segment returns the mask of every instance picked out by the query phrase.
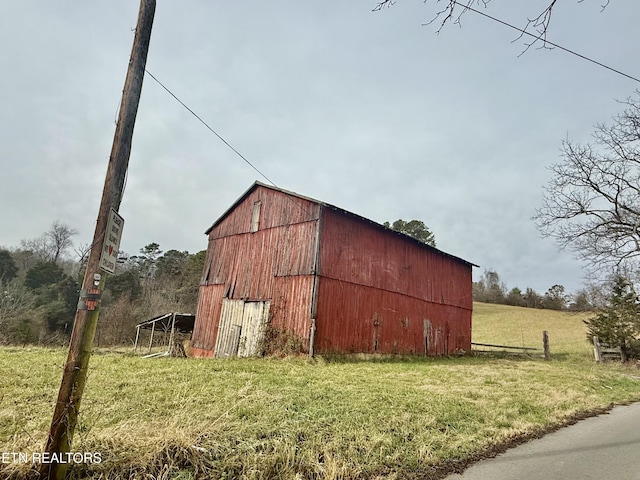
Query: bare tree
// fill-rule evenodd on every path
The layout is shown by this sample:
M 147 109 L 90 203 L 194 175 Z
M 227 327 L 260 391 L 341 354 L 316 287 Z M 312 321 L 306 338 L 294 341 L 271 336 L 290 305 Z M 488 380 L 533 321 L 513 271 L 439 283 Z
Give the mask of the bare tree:
M 31 323 L 34 323 L 37 314 L 33 307 L 35 300 L 34 293 L 28 288 L 20 282 L 14 281 L 4 286 L 0 291 L 0 344 L 5 342 L 18 341 L 25 342 L 33 339 L 29 333 Z
M 50 229 L 41 236 L 34 239 L 22 240 L 21 245 L 22 250 L 33 252 L 40 260 L 51 261 L 56 263 L 64 257 L 67 251 L 73 244 L 72 239 L 78 232 L 67 225 L 56 220 L 52 225 Z
M 74 248 L 74 252 L 77 256 L 79 265 L 82 266 L 86 263 L 91 250 L 91 243 L 84 243 Z
M 475 7 L 486 8 L 491 2 L 491 0 L 435 0 L 434 3 L 441 6 L 435 13 L 431 20 L 426 23 L 429 25 L 435 23 L 439 25 L 437 32 L 440 32 L 445 25 L 450 22 L 454 24 L 460 25 L 462 16 L 469 11 L 473 11 L 480 13 Z M 533 17 L 527 17 L 526 23 L 520 30 L 521 34 L 517 38 L 518 40 L 526 35 L 534 40 L 529 43 L 525 43 L 526 46 L 525 51 L 538 42 L 542 42 L 542 47 L 548 47 L 547 40 L 547 35 L 551 21 L 554 8 L 557 4 L 557 0 L 549 0 L 543 10 L 537 15 Z M 383 0 L 378 2 L 372 11 L 379 11 L 396 3 L 396 0 Z M 608 5 L 611 0 L 605 0 L 601 7 L 604 10 Z M 575 0 L 580 4 L 584 0 Z M 424 3 L 429 3 L 429 0 L 423 0 Z
M 28 265 L 40 260 L 50 260 L 46 236 L 42 234 L 42 236 L 32 239 L 21 240 L 20 245 L 20 249 L 24 252 L 30 252 L 30 254 L 24 256 L 24 265 L 26 269 Z M 26 258 L 31 257 L 33 258 Z
M 623 113 L 615 117 L 610 125 L 600 124 L 596 126 L 593 143 L 583 145 L 565 140 L 562 145 L 563 161 L 550 167 L 553 176 L 545 188 L 543 204 L 533 217 L 540 231 L 545 235 L 555 238 L 559 246 L 572 248 L 578 256 L 596 268 L 613 267 L 617 270 L 624 269 L 635 269 L 640 252 L 640 92 L 636 92 L 636 98 L 630 98 L 621 103 L 626 106 Z
M 50 255 L 53 262 L 57 262 L 73 244 L 72 237 L 78 233 L 78 232 L 67 225 L 58 221 L 55 221 L 50 230 L 45 233 L 46 240 L 49 247 Z

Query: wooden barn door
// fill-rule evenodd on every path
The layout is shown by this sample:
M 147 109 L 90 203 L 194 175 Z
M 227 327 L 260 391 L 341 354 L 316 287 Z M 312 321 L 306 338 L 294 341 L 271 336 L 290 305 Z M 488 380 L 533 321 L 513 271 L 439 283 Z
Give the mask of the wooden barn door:
M 227 358 L 235 356 L 242 357 L 252 356 L 260 353 L 258 350 L 264 338 L 270 305 L 270 301 L 253 301 L 233 300 L 224 298 L 223 302 L 215 348 L 215 358 Z
M 241 336 L 237 353 L 238 357 L 244 357 L 253 356 L 259 354 L 259 350 L 264 339 L 268 317 L 270 302 L 267 301 L 263 302 L 245 302 L 242 320 L 242 329 Z

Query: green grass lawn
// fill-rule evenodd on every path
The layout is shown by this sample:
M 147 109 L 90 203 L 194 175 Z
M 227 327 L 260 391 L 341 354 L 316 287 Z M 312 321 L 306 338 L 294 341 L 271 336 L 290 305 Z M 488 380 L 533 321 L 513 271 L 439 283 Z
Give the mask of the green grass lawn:
M 437 478 L 447 470 L 525 437 L 530 437 L 616 403 L 640 400 L 640 373 L 635 369 L 613 365 L 597 365 L 590 359 L 581 316 L 476 303 L 474 319 L 474 342 L 541 346 L 542 330 L 549 330 L 553 359 L 549 363 L 538 358 L 491 356 L 432 359 L 406 358 L 368 360 L 320 358 L 311 362 L 300 358 L 215 360 L 159 358 L 145 359 L 119 353 L 96 353 L 91 360 L 90 373 L 73 448 L 75 452 L 100 452 L 103 462 L 95 465 L 80 464 L 71 470 L 71 478 L 138 479 L 274 479 Z M 37 348 L 1 348 L 0 353 L 0 452 L 37 452 L 42 450 L 49 425 L 66 351 Z M 28 464 L 0 462 L 0 477 L 24 478 Z

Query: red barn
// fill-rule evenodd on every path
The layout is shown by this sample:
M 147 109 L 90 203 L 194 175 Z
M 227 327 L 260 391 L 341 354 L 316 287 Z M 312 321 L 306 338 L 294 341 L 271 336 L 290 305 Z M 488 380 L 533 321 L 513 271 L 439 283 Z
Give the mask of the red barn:
M 305 352 L 326 353 L 385 353 L 439 355 L 471 349 L 472 283 L 472 263 L 446 253 L 343 209 L 256 181 L 206 232 L 209 239 L 192 340 L 193 355 L 223 357 L 261 354 L 266 338 L 273 338 L 274 332 Z

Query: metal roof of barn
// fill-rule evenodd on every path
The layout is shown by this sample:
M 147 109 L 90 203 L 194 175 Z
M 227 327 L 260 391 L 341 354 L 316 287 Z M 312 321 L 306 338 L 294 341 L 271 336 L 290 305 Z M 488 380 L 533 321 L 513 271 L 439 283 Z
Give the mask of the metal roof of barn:
M 427 244 L 401 232 L 396 231 L 390 228 L 354 213 L 331 204 L 268 184 L 259 181 L 255 181 L 211 226 L 205 232 L 206 236 L 221 222 L 243 201 L 255 190 L 259 187 L 263 187 L 311 202 L 354 218 L 395 235 L 406 241 L 412 242 L 424 248 L 435 251 L 442 255 L 462 263 L 470 265 L 474 267 L 480 267 L 478 265 L 443 251 L 437 248 Z

